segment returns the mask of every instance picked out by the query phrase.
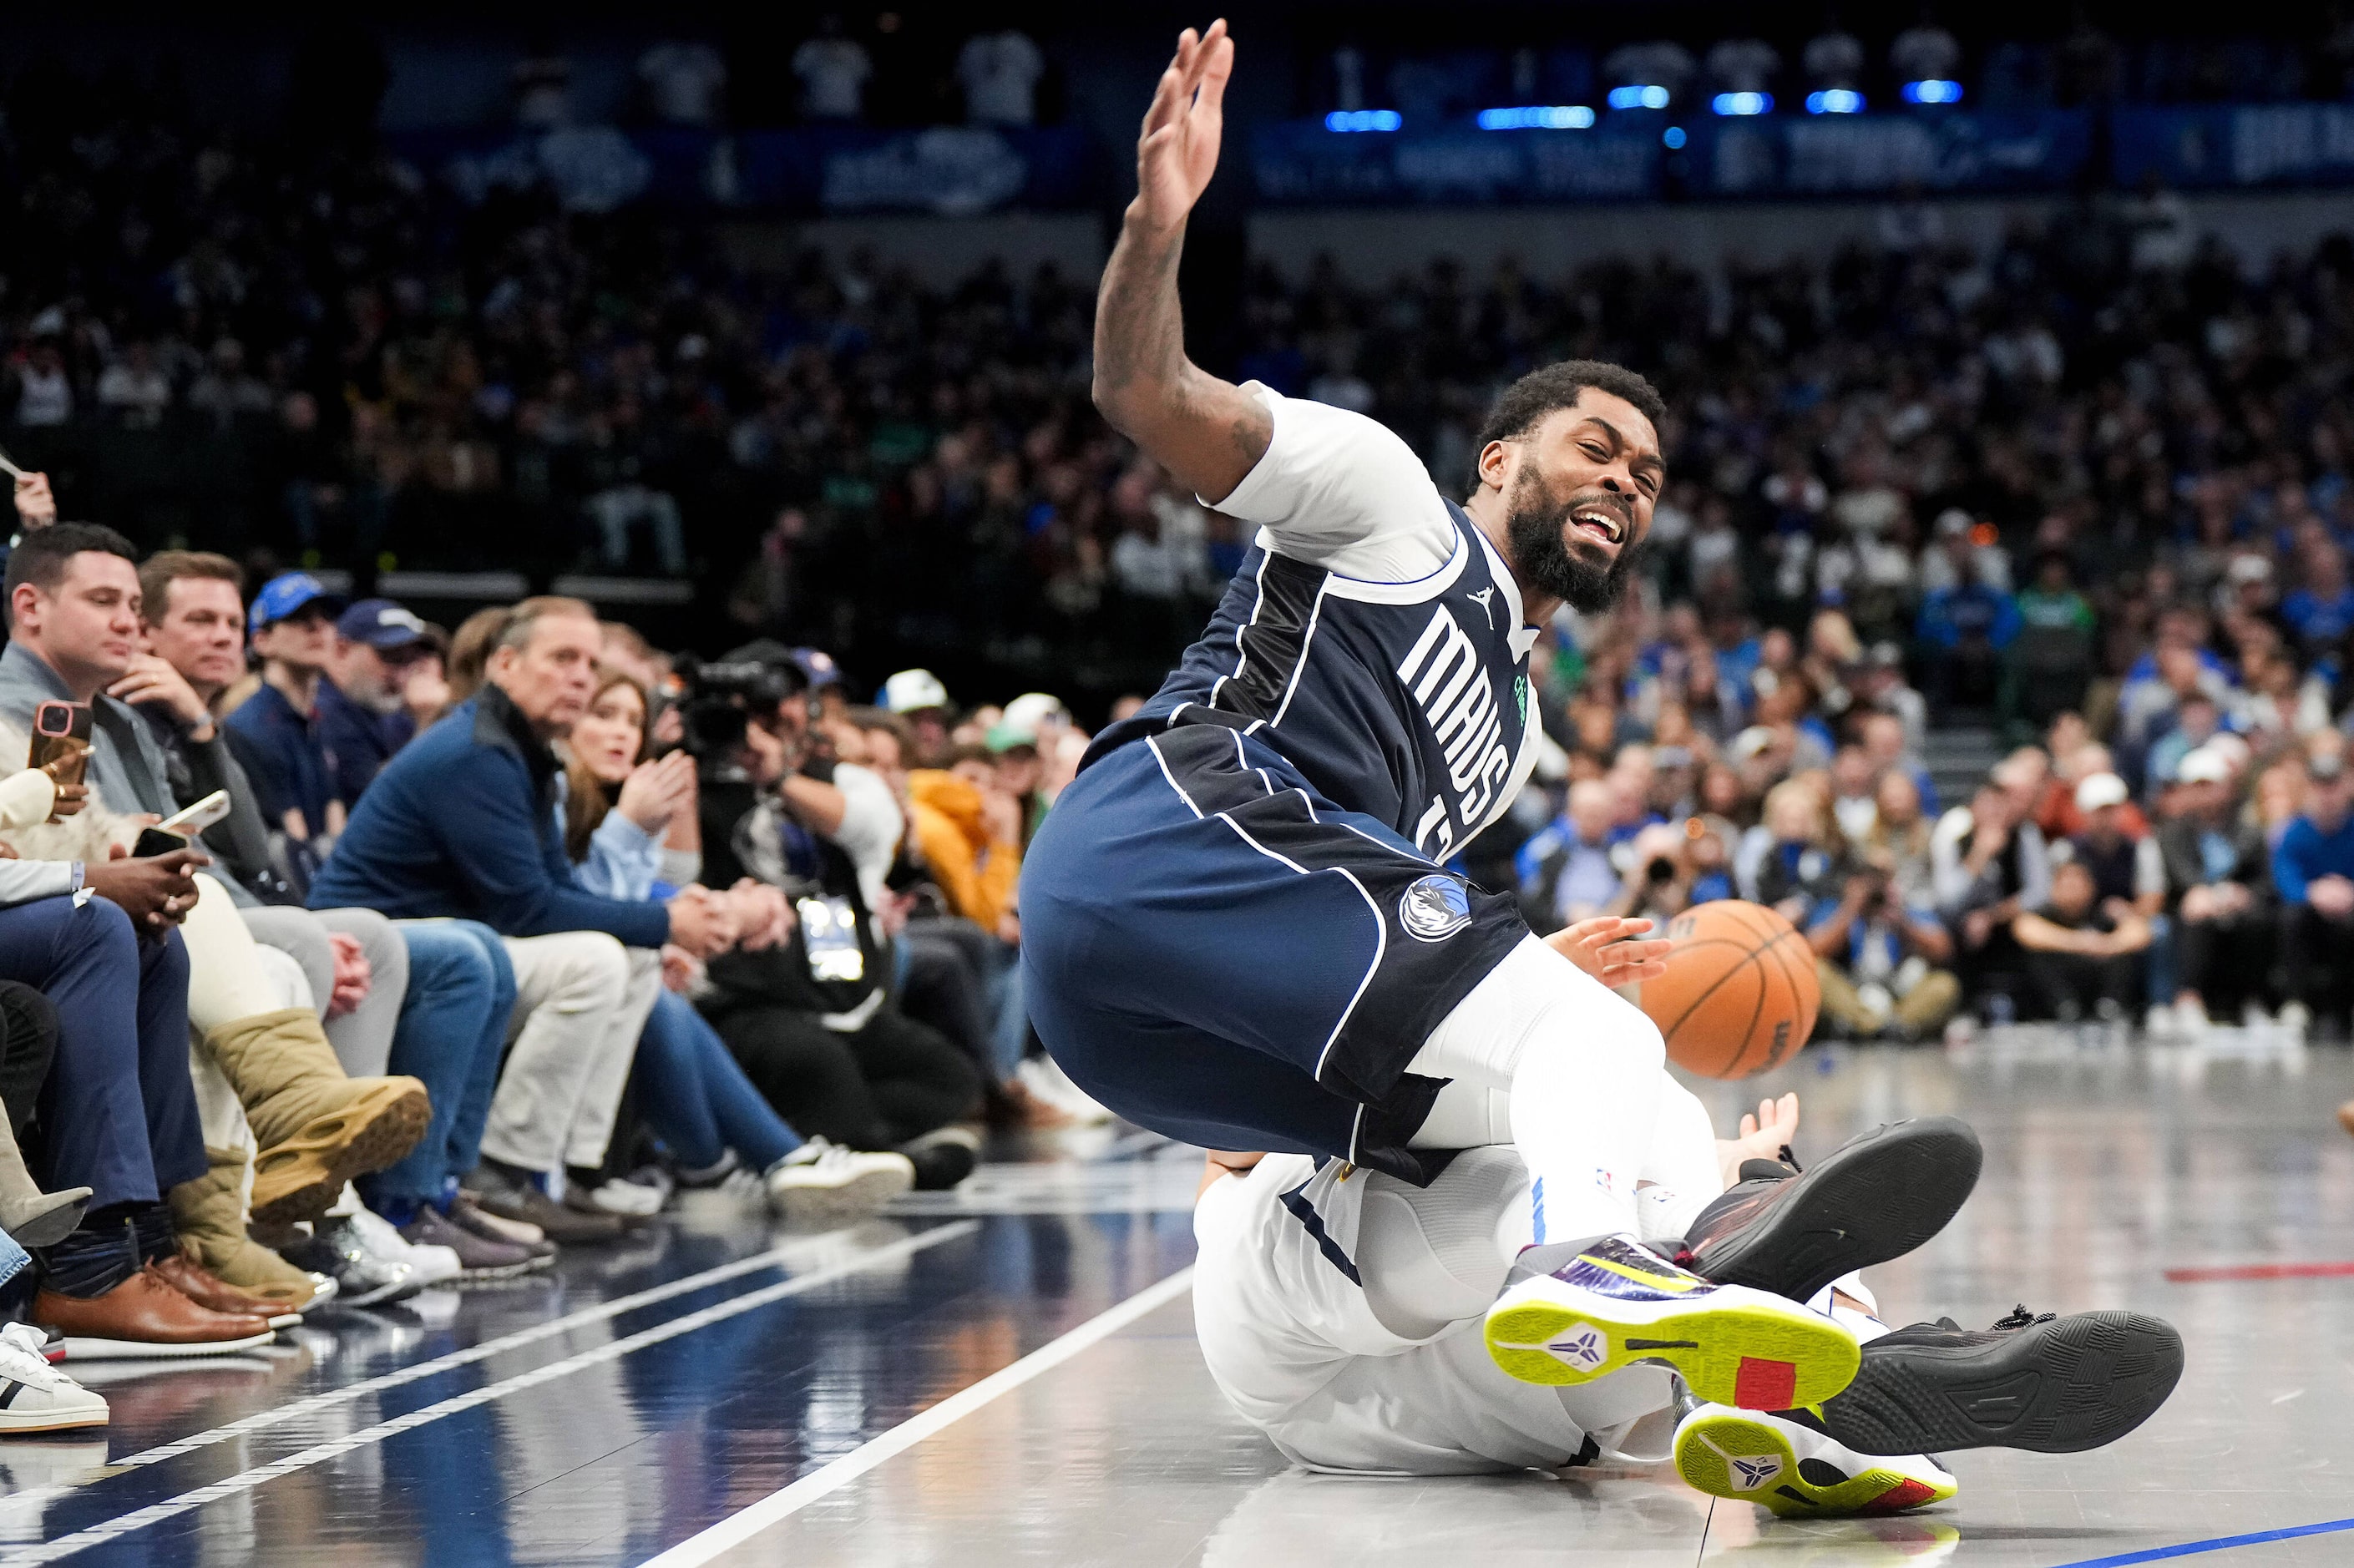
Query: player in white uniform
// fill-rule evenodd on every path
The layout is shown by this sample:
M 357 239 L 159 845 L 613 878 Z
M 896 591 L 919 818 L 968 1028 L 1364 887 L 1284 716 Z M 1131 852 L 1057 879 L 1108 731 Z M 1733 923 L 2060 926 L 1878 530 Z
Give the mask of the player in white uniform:
M 1507 1284 L 1532 1202 L 1532 1181 L 1514 1150 L 1495 1145 L 1461 1152 L 1426 1186 L 1309 1155 L 1213 1155 L 1196 1211 L 1196 1329 L 1210 1372 L 1234 1404 L 1295 1464 L 1362 1474 L 1434 1475 L 1572 1467 L 1605 1455 L 1637 1463 L 1670 1459 L 1699 1489 L 1801 1517 L 1909 1510 L 1952 1498 L 1954 1476 L 1921 1449 L 1996 1444 L 2064 1452 L 2112 1440 L 2143 1421 L 2169 1393 L 2180 1366 L 2179 1340 L 2158 1320 L 2119 1313 L 2012 1320 L 1978 1334 L 1943 1325 L 1889 1332 L 1853 1272 L 1817 1287 L 1809 1303 L 1866 1343 L 1858 1383 L 1816 1409 L 1765 1413 L 1694 1401 L 1663 1366 L 1639 1363 L 1575 1386 L 1544 1387 L 1506 1374 L 1477 1331 Z M 1670 1081 L 1636 1196 L 1640 1239 L 1707 1272 L 1760 1278 L 1802 1292 L 1841 1260 L 1827 1218 L 1885 1208 L 1868 1200 L 1925 1163 L 1976 1165 L 1976 1140 L 1948 1118 L 1893 1125 L 1853 1141 L 1803 1176 L 1776 1160 L 1797 1126 L 1796 1096 L 1761 1106 L 1734 1141 L 1715 1142 L 1698 1100 Z M 1575 927 L 1563 948 L 1598 968 L 1624 923 L 1604 919 Z M 1999 1412 L 1971 1397 L 1982 1386 L 1998 1390 Z M 2020 1403 L 2021 1372 L 2031 1368 L 2038 1391 Z M 1962 1423 L 1932 1405 L 1970 1410 Z

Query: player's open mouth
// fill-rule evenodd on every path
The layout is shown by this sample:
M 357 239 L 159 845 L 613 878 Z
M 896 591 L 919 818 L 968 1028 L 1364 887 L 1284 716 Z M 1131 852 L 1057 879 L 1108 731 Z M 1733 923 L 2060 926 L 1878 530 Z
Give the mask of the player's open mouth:
M 1573 514 L 1573 525 L 1602 542 L 1616 546 L 1620 541 L 1624 525 L 1607 513 L 1597 509 L 1583 509 Z

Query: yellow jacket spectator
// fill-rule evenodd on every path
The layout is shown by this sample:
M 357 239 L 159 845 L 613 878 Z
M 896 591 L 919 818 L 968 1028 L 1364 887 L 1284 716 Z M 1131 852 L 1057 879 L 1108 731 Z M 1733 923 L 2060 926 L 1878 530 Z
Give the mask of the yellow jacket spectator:
M 910 811 L 917 843 L 935 882 L 958 912 L 990 932 L 1002 934 L 1015 910 L 1022 856 L 1017 810 L 1009 797 L 991 785 L 986 787 L 960 769 L 913 769 L 908 776 Z

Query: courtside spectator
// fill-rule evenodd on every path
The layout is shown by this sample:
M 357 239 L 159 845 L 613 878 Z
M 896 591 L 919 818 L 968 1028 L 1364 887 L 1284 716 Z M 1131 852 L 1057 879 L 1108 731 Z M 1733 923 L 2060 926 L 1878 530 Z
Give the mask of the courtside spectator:
M 2233 810 L 2232 768 L 2220 753 L 2201 747 L 2182 758 L 2173 800 L 2176 811 L 2155 833 L 2166 875 L 2166 906 L 2173 929 L 2176 991 L 2172 1000 L 2174 1026 L 2189 1033 L 2205 1030 L 2214 1010 L 2234 1012 L 2243 1004 L 2260 1005 L 2267 988 L 2274 930 L 2270 906 L 2270 852 L 2258 821 L 2241 818 Z
M 1819 902 L 1805 930 L 1815 953 L 1824 1016 L 1850 1037 L 1868 1039 L 1886 1035 L 1913 1042 L 1935 1036 L 1963 999 L 1960 980 L 1947 967 L 1953 953 L 1953 941 L 1928 901 L 1911 897 L 1888 873 L 1873 867 L 1849 874 L 1835 902 Z
M 2110 1023 L 2129 1022 L 2145 990 L 2145 957 L 2153 937 L 2149 921 L 2123 898 L 2099 899 L 2092 870 L 2071 861 L 2052 870 L 2049 900 L 2039 908 L 2020 913 L 2012 922 L 2013 936 L 2023 951 L 2031 995 L 2041 1015 L 2068 1024 L 2093 1019 Z
M 1517 862 L 1522 910 L 1535 930 L 1549 932 L 1604 912 L 1618 895 L 1622 878 L 1611 856 L 1613 822 L 1617 802 L 1611 786 L 1596 779 L 1571 785 L 1564 813 L 1523 843 Z
M 668 1148 L 678 1181 L 687 1187 L 714 1187 L 735 1171 L 749 1169 L 780 1217 L 822 1223 L 867 1212 L 913 1184 L 916 1168 L 904 1154 L 842 1149 L 821 1138 L 804 1140 L 769 1107 L 707 1022 L 679 992 L 701 977 L 695 959 L 673 948 L 665 953 L 665 989 L 657 997 L 639 1043 L 631 1075 L 638 1110 L 648 1129 Z M 675 817 L 695 810 L 695 760 L 680 750 L 655 760 L 646 758 L 646 698 L 630 676 L 609 670 L 600 674 L 588 711 L 569 736 L 567 848 L 582 885 L 609 898 L 649 897 L 662 874 L 663 842 Z M 747 878 L 728 891 L 738 910 L 741 950 L 755 953 L 783 942 L 795 918 L 779 890 Z
M 2283 1022 L 2296 1028 L 2308 1027 L 2326 1012 L 2335 1016 L 2354 987 L 2354 778 L 2337 751 L 2320 751 L 2306 763 L 2310 784 L 2302 811 L 2290 823 L 2272 855 L 2273 880 L 2280 906 L 2279 932 L 2287 1001 L 2279 1014 Z
M 488 660 L 489 683 L 396 756 L 369 789 L 311 891 L 313 906 L 360 905 L 402 919 L 451 916 L 479 921 L 502 936 L 516 987 L 508 1058 L 490 1107 L 472 1188 L 492 1213 L 539 1226 L 555 1241 L 609 1239 L 620 1234 L 615 1215 L 587 1211 L 589 1196 L 567 1192 L 560 1203 L 546 1190 L 568 1168 L 593 1171 L 602 1166 L 638 1034 L 660 985 L 659 950 L 669 942 L 699 958 L 723 949 L 734 937 L 729 913 L 704 888 L 687 888 L 664 903 L 600 898 L 576 886 L 557 819 L 562 768 L 551 747 L 588 709 L 600 637 L 593 611 L 578 600 L 538 598 L 515 606 Z
M 253 652 L 260 659 L 261 684 L 226 720 L 241 743 L 239 756 L 260 794 L 261 810 L 271 827 L 323 853 L 340 832 L 346 815 L 334 755 L 320 728 L 319 702 L 334 648 L 334 618 L 343 607 L 314 577 L 298 571 L 272 578 L 255 597 L 249 613 Z
M 312 1008 L 285 1005 L 225 886 L 194 869 L 206 860 L 192 849 L 145 858 L 124 853 L 137 829 L 126 814 L 175 810 L 161 751 L 138 711 L 104 693 L 130 673 L 142 633 L 140 586 L 129 545 L 112 531 L 87 524 L 63 524 L 26 536 L 10 556 L 6 579 L 12 637 L 0 660 L 0 721 L 16 729 L 0 747 L 12 750 L 31 734 L 35 708 L 46 699 L 90 704 L 94 738 L 85 779 L 90 800 L 71 830 L 35 829 L 13 836 L 20 853 L 36 834 L 73 845 L 87 885 L 101 895 L 161 885 L 139 908 L 143 932 L 184 923 L 196 978 L 185 1021 L 201 1035 L 203 1054 L 233 1089 L 257 1143 L 251 1202 L 256 1214 L 299 1220 L 316 1216 L 352 1177 L 380 1169 L 406 1153 L 423 1131 L 429 1104 L 421 1083 L 406 1076 L 351 1076 L 343 1070 Z
M 857 1150 L 900 1149 L 915 1163 L 919 1188 L 952 1187 L 973 1169 L 977 1140 L 958 1124 L 981 1109 L 983 1074 L 968 1054 L 938 1032 L 907 1015 L 889 996 L 889 948 L 868 897 L 890 863 L 887 848 L 877 863 L 874 849 L 896 841 L 899 809 L 886 783 L 867 768 L 836 760 L 811 725 L 806 695 L 795 691 L 772 711 L 748 713 L 743 743 L 722 775 L 705 775 L 699 800 L 707 871 L 717 879 L 745 874 L 794 892 L 798 918 L 786 944 L 767 951 L 726 953 L 708 966 L 713 991 L 700 1002 L 748 1075 L 779 1114 L 799 1130 Z
M 403 1159 L 358 1184 L 370 1207 L 414 1245 L 451 1246 L 461 1270 L 479 1277 L 522 1272 L 531 1259 L 502 1251 L 508 1238 L 490 1235 L 456 1191 L 455 1176 L 472 1169 L 514 990 L 504 954 L 486 927 L 458 920 L 391 922 L 373 909 L 302 909 L 271 859 L 251 783 L 218 738 L 206 742 L 200 726 L 180 728 L 186 713 L 160 701 L 142 706 L 167 760 L 173 793 L 185 806 L 219 787 L 230 795 L 230 814 L 205 838 L 244 897 L 240 916 L 260 942 L 291 955 L 300 966 L 340 1063 L 355 1077 L 398 1072 L 425 1083 L 434 1111 L 425 1135 Z M 143 617 L 151 648 L 176 673 L 206 715 L 243 667 L 242 573 L 226 557 L 193 552 L 161 552 L 140 567 Z M 233 1206 L 242 1173 L 242 1156 L 209 1141 L 207 1150 L 223 1190 L 211 1202 Z M 215 1227 L 225 1248 L 244 1235 L 242 1216 L 232 1213 L 229 1225 Z
M 411 611 L 388 599 L 373 599 L 354 603 L 337 618 L 328 679 L 318 685 L 316 733 L 323 749 L 334 759 L 337 797 L 348 810 L 392 756 L 446 707 L 450 696 L 435 631 Z
M 2075 787 L 2074 800 L 2084 825 L 2067 842 L 2067 854 L 2093 873 L 2098 901 L 2125 900 L 2146 916 L 2158 914 L 2166 894 L 2162 857 L 2153 834 L 2131 832 L 2126 815 L 2131 795 L 2124 780 L 2114 773 L 2097 772 L 2085 777 Z

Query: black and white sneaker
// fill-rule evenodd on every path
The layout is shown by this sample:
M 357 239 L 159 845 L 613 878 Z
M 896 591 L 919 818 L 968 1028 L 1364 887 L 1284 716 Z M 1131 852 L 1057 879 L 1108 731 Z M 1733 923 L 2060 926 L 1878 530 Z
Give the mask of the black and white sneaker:
M 1803 1302 L 1850 1272 L 1907 1255 L 1940 1232 L 1970 1195 L 1981 1168 L 1984 1152 L 1969 1126 L 1950 1117 L 1930 1117 L 1886 1124 L 1859 1136 L 1803 1173 L 1792 1162 L 1745 1161 L 1739 1183 L 1701 1211 L 1675 1259 L 1713 1283 L 1744 1285 Z
M 1988 1446 L 2067 1454 L 2105 1446 L 2132 1431 L 2166 1403 L 2184 1367 L 2181 1336 L 2169 1325 L 2153 1317 L 2118 1310 L 2035 1316 L 2021 1307 L 1987 1330 L 1963 1330 L 1949 1319 L 1897 1330 L 1864 1344 L 1860 1370 L 1847 1389 L 1820 1405 L 1822 1429 L 1835 1440 L 1863 1454 L 1897 1455 Z
M 814 1226 L 849 1224 L 867 1216 L 916 1183 L 917 1171 L 908 1156 L 894 1151 L 860 1151 L 832 1144 L 822 1137 L 812 1137 L 794 1152 L 779 1160 L 763 1174 L 762 1184 L 777 1215 L 795 1224 Z
M 926 1192 L 950 1190 L 972 1174 L 978 1164 L 979 1138 L 969 1128 L 954 1124 L 936 1129 L 900 1146 L 898 1150 L 912 1165 L 914 1190 Z

